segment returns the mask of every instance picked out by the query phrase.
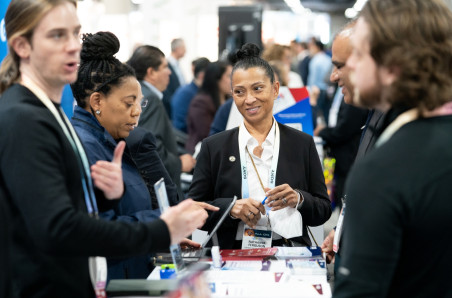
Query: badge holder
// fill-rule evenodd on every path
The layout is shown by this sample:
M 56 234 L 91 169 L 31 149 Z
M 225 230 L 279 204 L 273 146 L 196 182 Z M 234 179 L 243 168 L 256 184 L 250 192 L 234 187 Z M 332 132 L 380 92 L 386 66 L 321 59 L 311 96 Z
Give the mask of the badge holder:
M 270 221 L 269 216 L 270 207 L 266 206 L 267 226 L 256 226 L 254 229 L 249 226 L 245 224 L 244 228 L 244 232 L 242 242 L 242 249 L 265 248 L 272 246 L 272 234 L 271 225 Z

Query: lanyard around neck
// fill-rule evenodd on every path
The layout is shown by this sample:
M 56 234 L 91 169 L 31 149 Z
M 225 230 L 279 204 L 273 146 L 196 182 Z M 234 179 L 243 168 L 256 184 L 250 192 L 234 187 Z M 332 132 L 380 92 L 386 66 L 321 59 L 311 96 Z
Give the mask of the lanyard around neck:
M 43 90 L 28 78 L 24 86 L 34 93 L 37 98 L 42 102 L 53 115 L 59 124 L 71 146 L 78 157 L 78 161 L 81 174 L 83 190 L 84 191 L 85 201 L 89 214 L 95 217 L 98 217 L 98 210 L 96 202 L 89 168 L 89 164 L 85 153 L 81 143 L 76 134 L 72 126 L 60 107 L 60 113 L 58 112 L 56 107 Z M 63 121 L 64 118 L 65 124 Z
M 260 183 L 261 187 L 265 194 L 265 188 L 262 181 L 256 166 L 254 162 L 254 160 L 250 153 L 249 152 L 247 145 L 245 148 L 247 153 L 251 160 L 252 164 L 257 176 Z
M 269 178 L 269 188 L 275 188 L 276 173 L 279 156 L 280 144 L 280 134 L 279 127 L 277 122 L 275 122 L 275 138 L 273 150 L 272 163 Z M 241 163 L 242 185 L 242 198 L 248 198 L 249 196 L 248 171 L 246 161 L 246 157 L 245 150 L 248 151 L 246 143 L 242 145 L 239 138 L 240 158 Z M 256 168 L 255 168 L 258 177 L 260 181 L 264 190 L 264 187 Z M 254 166 L 254 163 L 252 158 L 250 154 L 250 156 L 251 160 Z

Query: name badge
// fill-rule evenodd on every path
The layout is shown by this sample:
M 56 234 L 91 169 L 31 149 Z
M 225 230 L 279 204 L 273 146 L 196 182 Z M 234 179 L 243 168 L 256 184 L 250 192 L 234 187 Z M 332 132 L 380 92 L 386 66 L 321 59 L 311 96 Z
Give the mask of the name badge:
M 264 248 L 271 247 L 272 243 L 272 230 L 264 226 L 256 226 L 254 229 L 247 225 L 244 225 L 244 232 L 242 242 L 242 249 Z
M 97 256 L 95 257 L 89 257 L 89 270 L 91 281 L 93 285 L 94 291 L 95 289 L 96 298 L 107 298 L 105 287 L 106 289 L 107 274 L 108 268 L 107 270 L 107 265 L 106 258 Z

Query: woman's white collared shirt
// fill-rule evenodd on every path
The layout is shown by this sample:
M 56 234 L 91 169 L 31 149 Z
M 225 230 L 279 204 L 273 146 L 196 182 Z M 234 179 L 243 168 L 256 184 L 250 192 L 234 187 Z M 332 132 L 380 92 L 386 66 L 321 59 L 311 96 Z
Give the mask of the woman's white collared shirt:
M 263 151 L 261 157 L 257 157 L 253 152 L 255 148 L 259 145 L 258 141 L 250 134 L 243 123 L 240 125 L 238 138 L 240 150 L 244 150 L 246 146 L 253 159 L 262 182 L 265 188 L 270 187 L 268 184 L 269 180 L 269 174 L 271 169 L 274 151 L 276 123 L 275 119 L 273 119 L 273 124 L 266 138 L 262 144 Z M 249 193 L 247 197 L 257 199 L 261 201 L 265 198 L 265 193 L 262 187 L 249 155 L 246 153 L 245 155 L 247 172 L 248 188 Z M 242 240 L 244 224 L 243 221 L 239 224 L 236 236 L 236 240 Z M 280 239 L 281 237 L 273 232 L 273 239 Z M 266 220 L 265 216 L 260 220 L 266 224 Z M 242 192 L 242 199 L 244 195 Z

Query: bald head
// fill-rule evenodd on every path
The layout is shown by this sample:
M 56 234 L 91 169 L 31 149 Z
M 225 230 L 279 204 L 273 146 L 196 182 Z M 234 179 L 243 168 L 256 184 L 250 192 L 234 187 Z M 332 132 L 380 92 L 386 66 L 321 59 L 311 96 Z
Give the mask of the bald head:
M 338 84 L 338 86 L 342 88 L 342 93 L 344 96 L 344 101 L 348 104 L 352 104 L 353 98 L 353 87 L 350 81 L 349 74 L 349 70 L 347 66 L 346 67 L 346 62 L 352 51 L 352 47 L 350 39 L 353 29 L 355 22 L 350 23 L 336 35 L 332 45 L 332 63 L 334 67 L 330 76 L 330 81 Z

